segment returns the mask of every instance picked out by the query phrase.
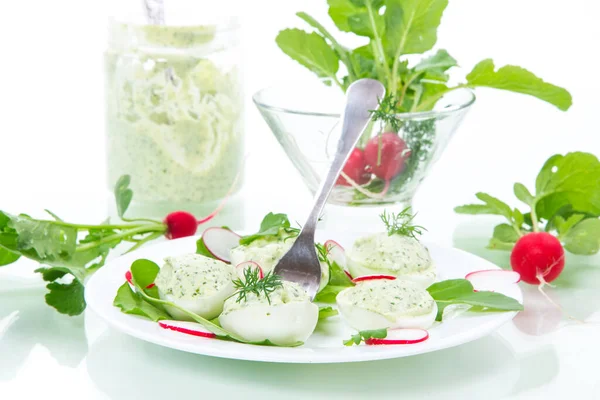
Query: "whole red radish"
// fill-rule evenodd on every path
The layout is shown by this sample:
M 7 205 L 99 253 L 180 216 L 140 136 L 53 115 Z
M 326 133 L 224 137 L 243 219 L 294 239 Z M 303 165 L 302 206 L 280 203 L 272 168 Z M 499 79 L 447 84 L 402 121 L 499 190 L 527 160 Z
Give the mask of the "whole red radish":
M 546 232 L 533 232 L 525 235 L 520 238 L 513 249 L 510 257 L 510 261 L 512 269 L 520 274 L 522 280 L 530 284 L 539 284 L 551 282 L 559 276 L 563 269 L 565 264 L 565 257 L 564 250 L 559 240 L 554 236 Z
M 195 216 L 188 212 L 182 211 L 171 212 L 165 219 L 164 222 L 167 226 L 166 238 L 171 239 L 175 239 L 195 235 L 198 226 L 198 222 Z
M 371 174 L 367 170 L 367 165 L 363 151 L 359 148 L 355 148 L 350 155 L 342 171 L 352 180 L 358 184 L 361 185 L 368 183 L 371 178 Z M 351 183 L 346 180 L 341 174 L 336 181 L 336 185 L 351 186 Z
M 365 147 L 364 154 L 367 164 L 371 167 L 372 173 L 381 179 L 388 181 L 400 174 L 405 167 L 406 161 L 410 155 L 410 151 L 407 147 L 403 139 L 399 137 L 396 133 L 391 132 L 387 132 L 371 138 Z

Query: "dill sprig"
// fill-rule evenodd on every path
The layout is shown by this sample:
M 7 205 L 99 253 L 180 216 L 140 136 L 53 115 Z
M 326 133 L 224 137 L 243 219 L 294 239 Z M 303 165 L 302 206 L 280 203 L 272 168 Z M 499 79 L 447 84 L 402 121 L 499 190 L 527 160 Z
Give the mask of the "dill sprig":
M 402 125 L 402 121 L 396 116 L 400 111 L 398 107 L 396 98 L 392 95 L 389 95 L 378 101 L 380 102 L 377 110 L 369 110 L 372 114 L 373 121 L 381 121 L 390 126 L 395 132 L 399 132 Z
M 280 276 L 273 273 L 273 271 L 269 271 L 261 280 L 258 268 L 247 267 L 243 272 L 244 276 L 244 279 L 239 278 L 233 281 L 234 287 L 238 290 L 236 291 L 237 297 L 236 302 L 239 303 L 247 300 L 248 294 L 253 293 L 258 297 L 264 295 L 270 305 L 271 301 L 269 295 L 275 291 L 278 288 L 283 286 L 283 284 Z
M 418 240 L 417 235 L 421 235 L 426 230 L 424 227 L 417 225 L 413 225 L 412 222 L 416 215 L 411 213 L 411 208 L 407 207 L 398 214 L 390 213 L 384 210 L 380 217 L 387 229 L 389 237 L 395 234 L 411 237 Z

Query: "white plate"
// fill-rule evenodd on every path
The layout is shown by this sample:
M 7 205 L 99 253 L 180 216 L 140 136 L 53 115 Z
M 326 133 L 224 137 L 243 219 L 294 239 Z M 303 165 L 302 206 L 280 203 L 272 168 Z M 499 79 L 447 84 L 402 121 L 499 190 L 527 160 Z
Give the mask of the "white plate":
M 353 331 L 342 323 L 339 316 L 331 318 L 321 325 L 302 347 L 286 348 L 250 345 L 232 342 L 201 338 L 162 329 L 158 324 L 142 318 L 124 314 L 112 304 L 118 288 L 124 283 L 124 275 L 134 260 L 147 257 L 161 265 L 164 257 L 194 252 L 196 238 L 183 238 L 146 247 L 113 260 L 93 275 L 86 286 L 86 300 L 89 307 L 114 328 L 137 338 L 163 346 L 193 353 L 225 358 L 271 362 L 298 363 L 331 363 L 364 361 L 397 358 L 430 352 L 455 346 L 475 340 L 489 334 L 513 318 L 517 312 L 465 313 L 431 328 L 429 339 L 421 343 L 408 345 L 368 346 L 364 345 L 349 347 L 343 346 L 342 341 L 349 338 Z M 474 255 L 457 249 L 441 247 L 427 243 L 441 279 L 462 278 L 468 273 L 476 270 L 499 269 L 495 265 Z M 318 240 L 334 239 L 344 246 L 350 246 L 356 238 L 348 235 L 318 232 Z M 512 297 L 522 303 L 522 294 L 517 284 L 495 288 L 496 291 Z

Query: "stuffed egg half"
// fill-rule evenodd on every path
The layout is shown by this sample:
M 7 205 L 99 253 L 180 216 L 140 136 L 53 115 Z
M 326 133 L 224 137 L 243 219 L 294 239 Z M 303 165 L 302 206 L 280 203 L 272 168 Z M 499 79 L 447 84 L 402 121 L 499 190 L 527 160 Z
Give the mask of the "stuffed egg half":
M 382 274 L 394 276 L 400 279 L 413 281 L 422 288 L 426 288 L 436 281 L 437 275 L 435 266 L 427 248 L 415 238 L 396 234 L 390 235 L 386 233 L 379 233 L 357 239 L 353 245 L 346 253 L 348 269 L 351 275 L 355 278 L 367 275 L 373 275 Z
M 305 341 L 313 332 L 317 324 L 319 311 L 318 306 L 311 302 L 309 295 L 298 285 L 291 282 L 283 281 L 281 285 L 269 294 L 268 298 L 262 293 L 258 296 L 254 293 L 248 293 L 244 300 L 234 296 L 225 301 L 223 311 L 219 318 L 219 322 L 223 328 L 251 342 L 261 342 L 267 340 L 276 345 L 285 346 L 292 345 Z
M 235 278 L 233 267 L 221 261 L 196 254 L 188 254 L 180 256 L 167 258 L 155 281 L 161 299 L 168 301 L 197 314 L 206 319 L 213 319 L 221 313 L 225 300 L 236 291 L 232 282 Z M 188 316 L 176 308 L 166 305 L 166 310 L 173 318 L 181 320 L 191 320 Z
M 339 311 L 346 322 L 353 328 L 359 331 L 388 328 L 414 328 L 427 329 L 434 323 L 438 309 L 436 303 L 427 291 L 411 281 L 401 280 L 374 279 L 360 282 L 355 286 L 346 289 L 339 293 L 336 299 Z

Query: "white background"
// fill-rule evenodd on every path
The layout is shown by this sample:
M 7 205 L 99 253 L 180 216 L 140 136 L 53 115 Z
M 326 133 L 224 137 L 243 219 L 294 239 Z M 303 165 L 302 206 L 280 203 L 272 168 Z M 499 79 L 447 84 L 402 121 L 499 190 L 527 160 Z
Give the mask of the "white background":
M 490 90 L 478 90 L 476 105 L 418 193 L 415 204 L 440 242 L 449 243 L 457 217 L 452 214 L 452 207 L 472 200 L 475 192 L 483 190 L 508 199 L 515 181 L 531 184 L 543 162 L 554 153 L 582 150 L 600 154 L 598 119 L 600 3 L 594 0 L 451 0 L 440 27 L 438 47 L 447 49 L 467 71 L 481 59 L 493 57 L 498 66 L 509 63 L 526 67 L 548 81 L 566 87 L 574 96 L 574 106 L 567 114 L 531 97 Z M 105 179 L 103 110 L 104 106 L 102 58 L 106 37 L 106 21 L 112 2 L 83 0 L 4 0 L 0 6 L 0 209 L 13 213 L 28 212 L 36 215 L 48 207 L 70 219 L 99 221 L 104 217 L 107 194 Z M 251 220 L 257 220 L 268 210 L 295 206 L 304 207 L 310 195 L 249 99 L 251 93 L 275 81 L 310 77 L 309 73 L 280 52 L 273 41 L 279 29 L 301 24 L 293 12 L 307 11 L 330 27 L 324 0 L 244 0 L 231 10 L 243 18 L 247 101 L 247 147 L 251 156 L 246 173 L 246 193 L 255 193 Z M 26 323 L 22 340 L 44 343 L 31 348 L 21 344 L 30 353 L 18 368 L 0 373 L 0 398 L 19 399 L 28 394 L 53 399 L 60 384 L 63 398 L 103 398 L 89 382 L 85 366 L 67 358 L 79 351 L 77 338 L 61 339 L 61 329 L 73 334 L 78 322 L 69 322 L 39 306 L 42 297 L 29 299 L 23 294 L 0 291 L 0 305 L 19 304 L 25 319 L 28 307 L 36 310 L 35 318 Z M 563 398 L 597 382 L 597 331 L 565 331 L 543 338 L 526 338 L 519 342 L 512 326 L 502 333 L 519 351 L 561 344 L 556 351 L 561 366 L 552 380 L 538 385 L 513 398 Z M 127 346 L 135 346 L 143 360 L 181 360 L 177 374 L 192 379 L 197 360 L 159 350 L 153 352 L 120 335 L 108 341 L 107 356 L 117 347 L 126 352 Z M 159 367 L 150 363 L 137 379 L 160 378 Z M 92 329 L 99 321 L 85 319 L 90 342 Z M 0 354 L 0 368 L 12 349 L 25 351 L 16 343 L 8 353 Z M 17 265 L 5 268 L 0 279 L 22 267 Z M 225 7 L 221 1 L 210 1 L 207 7 Z M 486 341 L 474 348 L 482 352 L 492 342 Z M 466 366 L 462 366 L 476 374 L 479 368 Z M 579 398 L 592 398 L 588 390 Z M 534 370 L 544 364 L 527 366 Z

